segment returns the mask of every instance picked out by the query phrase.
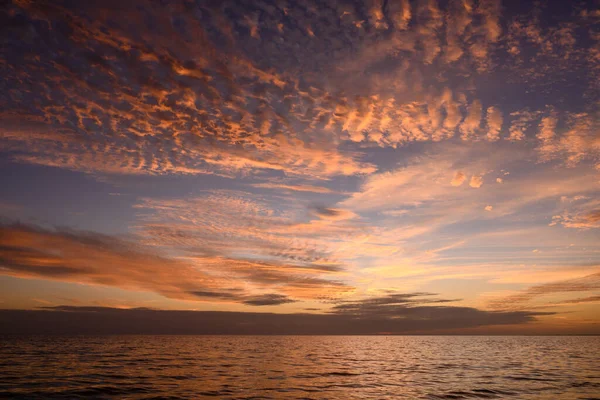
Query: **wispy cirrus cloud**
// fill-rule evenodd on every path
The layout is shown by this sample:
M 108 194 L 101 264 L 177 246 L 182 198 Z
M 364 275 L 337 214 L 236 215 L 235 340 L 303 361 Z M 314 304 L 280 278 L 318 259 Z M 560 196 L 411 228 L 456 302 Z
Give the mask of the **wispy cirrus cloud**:
M 272 182 L 268 182 L 264 183 L 258 183 L 251 185 L 258 188 L 280 190 L 296 192 L 304 192 L 324 194 L 328 194 L 337 193 L 337 192 L 333 190 L 326 187 L 303 184 L 291 184 Z
M 1 227 L 0 237 L 1 274 L 24 278 L 39 278 L 86 284 L 112 286 L 130 290 L 151 291 L 172 299 L 236 302 L 252 305 L 284 304 L 294 301 L 290 296 L 308 298 L 334 297 L 352 289 L 341 282 L 321 277 L 336 272 L 335 268 L 314 268 L 214 256 L 179 258 L 162 256 L 152 249 L 132 241 L 89 232 L 66 230 L 52 230 L 26 225 L 6 225 Z
M 333 265 L 338 264 L 327 247 L 327 241 L 332 233 L 352 236 L 361 228 L 349 220 L 354 214 L 348 211 L 320 208 L 320 212 L 292 200 L 284 207 L 276 205 L 273 199 L 244 192 L 226 191 L 217 191 L 190 198 L 158 200 L 154 199 L 145 199 L 136 205 L 140 221 L 137 232 L 149 244 L 157 246 L 166 246 L 178 248 L 191 254 L 198 253 L 237 255 L 243 254 L 259 259 L 269 259 L 308 265 Z
M 563 302 L 558 302 L 556 303 L 560 305 L 567 304 L 578 304 L 595 303 L 600 302 L 600 295 L 597 295 L 593 296 L 583 297 L 562 301 Z
M 489 305 L 495 309 L 525 309 L 533 307 L 536 301 L 542 301 L 542 306 L 549 306 L 556 305 L 557 302 L 548 301 L 546 296 L 551 297 L 557 294 L 576 294 L 588 292 L 594 292 L 600 290 L 600 272 L 596 272 L 585 276 L 532 286 L 520 292 L 496 299 L 492 300 Z M 566 303 L 570 303 L 574 304 L 586 301 L 579 298 L 562 301 L 558 304 Z M 592 301 L 594 296 L 590 296 Z

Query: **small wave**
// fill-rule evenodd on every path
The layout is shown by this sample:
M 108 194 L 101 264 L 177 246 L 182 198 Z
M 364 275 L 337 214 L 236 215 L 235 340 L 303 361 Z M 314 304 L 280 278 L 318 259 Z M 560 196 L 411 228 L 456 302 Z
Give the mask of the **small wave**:
M 515 395 L 516 393 L 508 391 L 501 390 L 495 389 L 473 389 L 473 392 L 480 393 L 484 393 L 494 395 L 503 395 L 507 396 L 511 395 Z
M 533 381 L 550 382 L 554 382 L 558 381 L 557 379 L 547 378 L 530 377 L 524 376 L 507 376 L 508 379 L 520 381 Z
M 515 393 L 507 391 L 490 389 L 474 389 L 470 391 L 452 391 L 447 393 L 441 394 L 430 394 L 427 398 L 434 399 L 472 399 L 476 398 L 483 399 L 493 399 L 502 398 L 511 395 L 515 395 Z
M 123 337 L 117 342 L 112 338 L 72 338 L 68 349 L 64 345 L 65 338 L 48 339 L 48 352 L 32 356 L 31 343 L 20 340 L 8 341 L 9 346 L 0 346 L 0 399 L 44 399 L 131 398 L 180 400 L 196 398 L 233 399 L 288 399 L 313 398 L 377 400 L 384 398 L 396 398 L 445 400 L 462 399 L 538 399 L 544 391 L 547 397 L 586 400 L 599 400 L 600 378 L 597 368 L 589 362 L 589 349 L 600 346 L 600 338 L 570 338 L 569 352 L 585 356 L 577 360 L 567 357 L 563 346 L 555 346 L 555 353 L 534 357 L 490 351 L 499 346 L 482 346 L 478 337 L 469 338 L 476 355 L 464 353 L 465 338 L 428 339 L 424 345 L 421 338 L 392 338 L 380 343 L 369 337 L 343 338 L 327 338 L 328 341 L 340 341 L 336 345 L 324 346 L 321 340 L 286 338 L 295 350 L 285 353 L 269 351 L 285 339 L 264 337 L 224 338 L 187 337 L 171 342 L 162 337 L 144 337 L 144 346 L 126 346 L 132 349 L 126 360 L 122 358 L 126 343 L 136 338 Z M 502 343 L 509 340 L 517 346 L 526 339 L 517 338 L 485 339 Z M 540 337 L 534 339 L 543 343 L 552 342 L 553 338 Z M 79 355 L 86 351 L 89 355 L 83 360 Z M 394 340 L 401 340 L 397 346 L 391 346 Z M 306 360 L 307 355 L 315 360 Z M 105 357 L 112 354 L 119 357 Z
M 592 382 L 587 381 L 583 382 L 575 382 L 570 384 L 570 386 L 575 388 L 586 387 L 596 387 L 600 388 L 600 382 Z
M 356 373 L 341 371 L 335 371 L 331 372 L 328 372 L 319 374 L 317 375 L 324 376 L 359 376 L 363 374 L 359 373 Z
M 106 386 L 77 389 L 72 389 L 61 391 L 28 391 L 27 393 L 7 391 L 0 393 L 0 398 L 20 399 L 18 398 L 27 399 L 39 398 L 44 399 L 78 399 L 101 398 L 119 398 L 139 394 L 148 394 L 154 391 L 146 387 L 128 387 Z
M 216 397 L 221 396 L 224 394 L 220 392 L 222 391 L 203 391 L 198 393 L 202 396 L 207 396 Z

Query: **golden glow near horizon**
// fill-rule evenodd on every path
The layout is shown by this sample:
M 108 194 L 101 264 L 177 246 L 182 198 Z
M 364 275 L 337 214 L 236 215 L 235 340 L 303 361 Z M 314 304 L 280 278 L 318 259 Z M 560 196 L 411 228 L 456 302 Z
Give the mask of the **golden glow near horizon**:
M 0 54 L 0 150 L 3 192 L 0 198 L 0 309 L 75 306 L 328 314 L 387 319 L 434 318 L 442 311 L 467 322 L 460 327 L 432 323 L 433 328 L 536 332 L 600 332 L 600 10 L 597 3 L 583 1 L 560 4 L 503 4 L 500 0 L 347 1 L 329 5 L 308 1 L 271 4 L 235 1 L 210 4 L 136 2 L 117 4 L 14 1 L 1 11 L 7 28 Z

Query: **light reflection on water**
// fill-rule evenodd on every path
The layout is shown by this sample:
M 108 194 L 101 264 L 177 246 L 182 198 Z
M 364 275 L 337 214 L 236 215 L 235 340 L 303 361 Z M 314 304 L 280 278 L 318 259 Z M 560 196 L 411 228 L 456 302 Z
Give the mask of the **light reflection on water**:
M 175 399 L 207 397 L 229 399 L 368 399 L 405 398 L 456 399 L 467 398 L 582 399 L 600 398 L 600 337 L 369 336 L 166 336 L 38 337 L 5 337 L 0 339 L 0 397 L 11 398 L 171 398 Z

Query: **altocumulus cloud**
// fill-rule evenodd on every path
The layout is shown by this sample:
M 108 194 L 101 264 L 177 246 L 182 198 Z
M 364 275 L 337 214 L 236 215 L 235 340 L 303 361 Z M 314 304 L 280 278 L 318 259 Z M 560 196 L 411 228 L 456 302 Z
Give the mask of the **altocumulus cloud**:
M 368 174 L 377 171 L 377 165 L 365 161 L 356 146 L 349 149 L 339 144 L 394 147 L 416 141 L 437 141 L 459 136 L 466 141 L 502 139 L 502 126 L 509 127 L 512 142 L 522 142 L 528 130 L 534 135 L 541 160 L 559 159 L 570 165 L 598 158 L 594 110 L 563 110 L 566 96 L 596 98 L 598 58 L 593 29 L 596 11 L 583 5 L 581 12 L 559 25 L 541 26 L 536 5 L 514 10 L 497 0 L 474 2 L 467 7 L 458 2 L 402 2 L 391 4 L 350 1 L 330 6 L 309 0 L 276 4 L 248 1 L 201 3 L 171 1 L 167 7 L 148 1 L 143 8 L 130 3 L 46 1 L 14 2 L 0 9 L 1 25 L 11 27 L 3 42 L 0 69 L 3 78 L 2 149 L 19 162 L 48 165 L 92 173 L 129 174 L 216 174 L 228 176 L 262 169 L 315 178 Z M 504 80 L 507 75 L 524 79 L 532 91 L 542 86 L 553 107 L 536 110 L 514 110 L 471 84 L 481 78 Z M 563 85 L 544 85 L 549 81 L 558 82 L 575 69 L 582 90 L 564 90 Z

